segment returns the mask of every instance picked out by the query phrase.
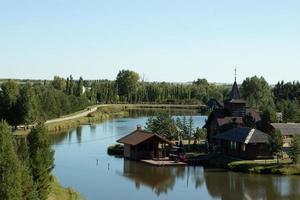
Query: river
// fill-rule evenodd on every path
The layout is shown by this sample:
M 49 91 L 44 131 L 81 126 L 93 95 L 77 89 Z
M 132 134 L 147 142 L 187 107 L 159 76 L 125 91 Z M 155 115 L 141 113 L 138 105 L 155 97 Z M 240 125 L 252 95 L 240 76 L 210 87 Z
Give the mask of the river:
M 135 130 L 138 124 L 144 126 L 148 117 L 140 114 L 134 114 L 129 117 L 109 120 L 92 126 L 88 125 L 82 126 L 67 133 L 52 136 L 52 145 L 55 152 L 55 164 L 54 175 L 57 176 L 62 184 L 75 189 L 88 199 L 93 200 L 113 200 L 128 199 L 135 200 L 139 199 L 148 200 L 158 199 L 165 200 L 221 199 L 226 200 L 236 200 L 268 199 L 272 200 L 281 199 L 300 199 L 300 177 L 296 176 L 259 175 L 236 173 L 219 170 L 210 170 L 199 167 L 155 167 L 140 163 L 126 160 L 107 155 L 106 151 L 108 146 L 115 143 L 117 139 Z M 207 118 L 206 116 L 193 115 L 194 126 L 202 126 Z

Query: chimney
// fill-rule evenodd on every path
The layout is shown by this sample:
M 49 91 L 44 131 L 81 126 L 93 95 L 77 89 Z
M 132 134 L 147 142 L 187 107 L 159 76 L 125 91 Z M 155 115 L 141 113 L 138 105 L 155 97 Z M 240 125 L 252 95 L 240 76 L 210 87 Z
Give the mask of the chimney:
M 137 131 L 142 131 L 142 126 L 141 125 L 137 125 Z

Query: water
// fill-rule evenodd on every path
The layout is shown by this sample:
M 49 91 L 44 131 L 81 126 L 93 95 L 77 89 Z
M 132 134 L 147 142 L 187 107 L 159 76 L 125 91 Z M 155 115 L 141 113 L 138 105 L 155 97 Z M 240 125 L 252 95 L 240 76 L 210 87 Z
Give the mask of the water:
M 258 199 L 300 199 L 300 177 L 292 176 L 256 175 L 235 173 L 217 170 L 205 170 L 201 167 L 155 167 L 140 163 L 126 160 L 107 155 L 106 151 L 108 146 L 115 143 L 116 140 L 132 131 L 136 129 L 137 124 L 144 125 L 148 117 L 140 117 L 133 115 L 135 117 L 110 120 L 93 126 L 85 126 L 75 129 L 68 133 L 55 136 L 52 138 L 55 151 L 55 165 L 54 173 L 59 179 L 62 184 L 75 189 L 88 199 L 93 200 L 104 199 L 102 200 L 137 199 L 149 200 L 156 199 L 168 200 L 197 199 L 222 199 L 227 200 L 243 199 L 247 200 Z M 207 118 L 204 116 L 193 116 L 195 126 L 202 126 Z

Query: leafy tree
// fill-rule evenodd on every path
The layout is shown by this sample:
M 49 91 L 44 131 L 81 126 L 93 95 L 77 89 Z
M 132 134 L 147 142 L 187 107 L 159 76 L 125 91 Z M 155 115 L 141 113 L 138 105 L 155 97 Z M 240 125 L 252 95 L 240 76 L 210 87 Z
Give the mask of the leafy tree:
M 17 101 L 19 97 L 20 93 L 19 85 L 15 82 L 13 81 L 9 81 L 4 83 L 1 85 L 2 92 L 0 94 L 0 116 L 2 119 L 6 119 L 9 124 L 13 125 L 17 125 L 17 121 L 16 119 L 17 113 L 16 109 Z
M 175 125 L 175 123 L 171 116 L 165 113 L 160 113 L 156 116 L 153 116 L 149 118 L 146 124 L 146 129 L 153 132 L 158 134 L 171 140 L 174 139 L 178 139 L 176 138 L 177 134 L 177 129 Z
M 254 77 L 248 78 L 242 82 L 241 89 L 242 96 L 251 106 L 257 109 L 261 109 L 265 107 L 266 106 L 273 106 L 274 108 L 274 101 L 273 101 L 271 88 L 268 84 L 266 80 L 262 77 L 252 76 Z
M 279 163 L 279 156 L 282 155 L 282 150 L 283 142 L 282 135 L 280 131 L 280 130 L 275 129 L 277 130 L 272 131 L 270 135 L 271 136 L 270 139 L 270 145 L 272 154 L 277 157 L 277 163 Z
M 256 126 L 256 121 L 252 115 L 251 114 L 251 113 L 247 114 L 243 117 L 243 120 L 244 126 L 252 128 L 255 128 Z
M 139 74 L 133 71 L 127 70 L 120 70 L 118 74 L 116 80 L 118 91 L 119 96 L 121 96 L 127 98 L 127 100 L 130 100 L 130 98 L 135 90 L 136 90 L 140 76 L 139 78 Z
M 261 120 L 259 125 L 258 128 L 259 129 L 263 131 L 263 132 L 270 133 L 272 130 L 272 126 L 271 128 L 270 123 L 276 121 L 277 119 L 275 110 L 271 107 L 266 107 L 263 111 L 261 116 Z
M 292 141 L 291 147 L 290 148 L 288 152 L 289 157 L 290 157 L 294 164 L 295 164 L 299 163 L 300 157 L 300 138 L 299 136 L 295 136 Z
M 51 172 L 53 169 L 54 165 L 53 163 L 54 159 L 53 157 L 54 153 L 51 149 L 48 136 L 49 137 L 43 124 L 39 124 L 34 128 L 32 129 L 28 137 L 29 153 L 31 161 L 31 167 L 30 165 L 32 176 L 33 176 L 33 180 L 36 186 L 38 197 L 42 200 L 47 199 L 49 193 L 49 189 L 51 178 Z
M 24 87 L 21 88 L 20 92 L 20 96 L 18 99 L 18 105 L 17 109 L 18 111 L 18 115 L 16 116 L 19 120 L 18 121 L 19 123 L 30 124 L 36 120 L 37 112 L 37 100 L 34 92 L 31 85 L 28 83 L 26 83 Z
M 21 169 L 19 160 L 14 147 L 12 135 L 6 122 L 2 121 L 0 124 L 0 181 L 0 195 L 1 199 L 14 200 L 21 200 L 22 191 L 21 184 Z
M 206 138 L 206 133 L 204 129 L 197 127 L 193 134 L 194 142 L 194 144 L 196 144 L 201 140 L 205 140 Z
M 82 77 L 81 76 L 77 84 L 76 92 L 76 96 L 81 96 L 83 93 L 84 81 Z
M 58 76 L 54 76 L 54 78 L 52 82 L 51 83 L 51 84 L 55 89 L 63 91 L 66 89 L 66 82 L 64 78 Z

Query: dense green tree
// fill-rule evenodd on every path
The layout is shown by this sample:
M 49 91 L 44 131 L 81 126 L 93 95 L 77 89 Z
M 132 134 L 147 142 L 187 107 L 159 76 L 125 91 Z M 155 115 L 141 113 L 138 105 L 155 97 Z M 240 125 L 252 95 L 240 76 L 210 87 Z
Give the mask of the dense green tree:
M 18 98 L 17 109 L 18 115 L 16 116 L 19 120 L 18 119 L 19 124 L 24 123 L 22 124 L 27 124 L 27 125 L 32 123 L 36 120 L 37 114 L 37 100 L 34 92 L 32 87 L 30 83 L 27 83 L 21 88 L 20 93 L 20 97 Z
M 29 153 L 31 162 L 30 164 L 31 174 L 32 174 L 34 183 L 35 183 L 38 196 L 41 200 L 47 199 L 49 193 L 49 189 L 51 178 L 51 172 L 54 166 L 53 162 L 55 161 L 53 157 L 54 153 L 51 149 L 50 143 L 48 137 L 49 137 L 43 124 L 39 124 L 34 128 L 33 128 L 28 136 Z
M 118 90 L 118 95 L 126 98 L 126 100 L 130 101 L 133 97 L 133 93 L 136 91 L 139 79 L 139 74 L 133 71 L 127 70 L 120 70 L 118 74 L 116 80 L 116 82 Z
M 252 76 L 254 77 L 248 78 L 242 82 L 241 89 L 242 96 L 251 106 L 257 109 L 262 109 L 266 106 L 274 106 L 274 104 L 272 96 L 272 91 L 266 80 L 262 77 Z
M 294 164 L 295 164 L 299 163 L 300 159 L 300 138 L 299 136 L 295 136 L 292 141 L 291 146 L 288 152 L 289 157 L 290 157 Z
M 18 84 L 14 81 L 9 81 L 7 82 L 6 82 L 1 85 L 0 100 L 0 117 L 3 119 L 7 120 L 8 123 L 12 125 L 17 125 L 17 119 L 16 121 L 17 111 L 16 107 L 17 105 L 17 101 L 19 97 L 20 93 L 20 89 Z
M 12 135 L 6 122 L 1 121 L 0 124 L 0 181 L 0 195 L 1 199 L 10 200 L 21 200 L 22 193 L 21 180 L 22 176 L 20 162 L 17 155 L 14 145 L 14 141 L 13 140 Z
M 274 111 L 273 107 L 268 107 L 267 105 L 263 111 L 261 116 L 261 120 L 258 126 L 258 129 L 262 130 L 263 132 L 270 133 L 272 130 L 272 126 L 271 128 L 270 123 L 278 121 L 277 120 L 277 118 L 275 110 Z
M 270 136 L 270 145 L 272 154 L 277 157 L 277 163 L 279 163 L 279 156 L 283 155 L 282 154 L 283 139 L 280 130 L 276 130 L 278 129 L 274 130 L 270 133 L 271 138 Z
M 171 140 L 174 139 L 178 139 L 175 137 L 179 134 L 177 134 L 177 129 L 174 121 L 170 115 L 166 113 L 160 113 L 156 116 L 153 116 L 149 117 L 147 122 L 146 125 L 146 129 L 153 132 L 158 134 Z
M 66 80 L 63 78 L 58 76 L 54 76 L 54 78 L 52 82 L 51 83 L 51 84 L 54 88 L 58 90 L 65 91 L 66 87 Z
M 84 81 L 82 77 L 80 77 L 77 83 L 76 92 L 76 96 L 81 96 L 83 93 Z
M 256 126 L 256 122 L 255 118 L 251 115 L 251 113 L 247 114 L 243 117 L 243 120 L 244 126 L 252 128 L 255 128 Z
M 204 129 L 197 127 L 195 131 L 193 132 L 194 144 L 198 144 L 200 140 L 205 140 L 206 138 L 206 131 Z

